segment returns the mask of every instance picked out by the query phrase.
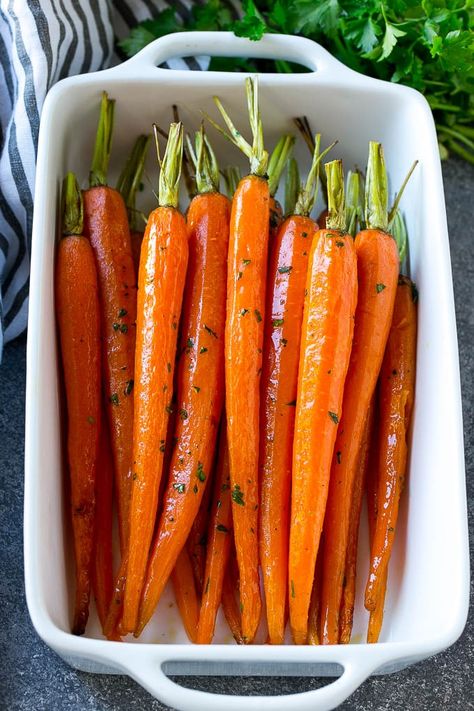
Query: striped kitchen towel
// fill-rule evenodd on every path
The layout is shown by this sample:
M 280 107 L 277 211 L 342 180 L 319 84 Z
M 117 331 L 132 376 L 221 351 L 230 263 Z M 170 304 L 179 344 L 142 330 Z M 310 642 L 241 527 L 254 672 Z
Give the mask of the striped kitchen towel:
M 131 27 L 171 5 L 185 22 L 193 0 L 118 0 L 0 0 L 0 321 L 0 359 L 4 344 L 21 334 L 26 329 L 28 300 L 30 243 L 33 211 L 36 153 L 41 110 L 46 93 L 53 84 L 64 77 L 105 68 L 121 60 L 113 53 L 116 40 L 128 35 Z M 178 67 L 185 60 L 174 60 Z

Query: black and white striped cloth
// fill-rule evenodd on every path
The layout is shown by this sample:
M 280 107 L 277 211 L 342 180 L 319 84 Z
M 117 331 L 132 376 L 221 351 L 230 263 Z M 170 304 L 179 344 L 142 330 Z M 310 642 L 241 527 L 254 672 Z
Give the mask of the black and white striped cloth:
M 64 77 L 98 70 L 121 61 L 114 53 L 116 41 L 128 35 L 131 27 L 171 5 L 186 22 L 193 0 L 41 0 L 0 0 L 0 295 L 0 360 L 4 344 L 23 333 L 27 322 L 30 244 L 34 195 L 36 153 L 41 110 L 46 93 L 53 84 Z M 199 68 L 194 60 L 192 68 Z

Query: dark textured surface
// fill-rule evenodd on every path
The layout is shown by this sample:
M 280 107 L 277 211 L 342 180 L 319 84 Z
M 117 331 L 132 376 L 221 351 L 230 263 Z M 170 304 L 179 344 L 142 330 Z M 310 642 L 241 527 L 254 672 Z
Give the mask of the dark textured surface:
M 147 709 L 158 711 L 165 708 L 127 677 L 93 675 L 74 671 L 64 663 L 39 640 L 30 623 L 24 598 L 22 536 L 25 350 L 24 338 L 6 347 L 0 373 L 0 572 L 0 708 L 15 710 L 53 711 L 66 709 L 104 711 Z M 398 674 L 368 679 L 342 707 L 347 711 L 431 711 L 441 709 L 474 709 L 474 627 L 471 614 L 462 638 L 448 651 Z M 471 543 L 473 538 L 474 511 L 473 472 L 474 438 L 473 425 L 474 377 L 474 230 L 473 226 L 474 168 L 458 161 L 450 161 L 444 165 L 444 173 L 455 289 L 463 394 L 465 441 Z M 250 694 L 274 694 L 293 693 L 318 686 L 321 682 L 316 679 L 284 678 L 192 678 L 181 679 L 182 684 L 213 691 Z

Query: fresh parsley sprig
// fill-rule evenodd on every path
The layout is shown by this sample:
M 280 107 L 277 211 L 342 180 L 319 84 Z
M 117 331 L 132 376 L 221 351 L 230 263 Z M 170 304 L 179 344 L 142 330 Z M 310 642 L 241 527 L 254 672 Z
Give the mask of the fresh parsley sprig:
M 454 153 L 474 164 L 474 0 L 244 0 L 232 3 L 227 0 L 209 0 L 204 4 L 195 4 L 190 19 L 184 23 L 173 9 L 163 10 L 152 20 L 145 21 L 132 30 L 130 36 L 119 44 L 129 57 L 156 38 L 172 32 L 187 30 L 232 30 L 237 35 L 257 41 L 267 32 L 279 32 L 308 37 L 320 43 L 345 64 L 357 71 L 379 78 L 408 85 L 422 92 L 427 99 L 434 113 L 442 158 Z M 229 58 L 212 58 L 210 69 L 255 72 L 267 68 L 261 61 Z M 287 62 L 276 60 L 274 68 L 282 72 L 299 70 Z

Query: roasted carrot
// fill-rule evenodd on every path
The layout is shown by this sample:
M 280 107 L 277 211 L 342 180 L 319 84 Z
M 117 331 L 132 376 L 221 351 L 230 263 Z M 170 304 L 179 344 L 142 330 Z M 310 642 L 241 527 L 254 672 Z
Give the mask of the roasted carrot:
M 225 303 L 230 205 L 228 198 L 219 192 L 219 171 L 213 152 L 202 128 L 196 135 L 196 181 L 198 194 L 191 202 L 187 216 L 189 239 L 189 267 L 186 285 L 181 331 L 180 355 L 177 382 L 177 419 L 174 435 L 176 444 L 172 456 L 168 486 L 165 494 L 162 514 L 150 559 L 140 612 L 137 634 L 143 629 L 154 610 L 181 549 L 185 544 L 197 513 L 213 466 L 216 437 L 224 399 L 224 347 Z
M 110 442 L 109 427 L 104 405 L 101 416 L 100 440 L 95 487 L 96 508 L 95 520 L 93 577 L 92 582 L 98 617 L 104 632 L 108 612 L 113 594 L 113 562 L 112 539 L 113 515 L 113 460 Z
M 224 417 L 220 438 L 219 453 L 214 483 L 212 504 L 207 534 L 207 552 L 204 576 L 205 584 L 203 589 L 196 642 L 202 644 L 210 644 L 214 635 L 215 620 L 219 606 L 221 602 L 224 577 L 227 569 L 233 532 L 232 527 L 232 513 L 230 491 L 230 483 L 229 460 L 226 433 L 226 424 Z
M 239 644 L 243 644 L 245 640 L 242 638 L 241 618 L 240 603 L 238 598 L 239 582 L 239 574 L 234 541 L 232 537 L 228 563 L 223 582 L 222 597 L 222 606 L 225 618 L 235 640 Z
M 199 604 L 193 571 L 189 555 L 186 547 L 184 546 L 178 556 L 171 574 L 171 578 L 176 601 L 185 630 L 188 637 L 192 642 L 196 642 L 196 637 L 199 615 Z
M 258 81 L 249 77 L 246 81 L 247 98 L 254 145 L 249 144 L 236 129 L 219 100 L 215 97 L 216 104 L 229 130 L 225 135 L 246 154 L 250 161 L 250 174 L 241 180 L 233 198 L 230 228 L 227 293 L 227 312 L 225 332 L 225 364 L 227 425 L 235 544 L 240 576 L 240 599 L 242 610 L 242 634 L 246 643 L 252 642 L 260 622 L 261 602 L 259 578 L 258 529 L 258 468 L 260 425 L 260 377 L 262 364 L 263 331 L 265 315 L 265 296 L 270 209 L 270 194 L 266 175 L 268 156 L 263 144 L 263 131 L 258 105 Z
M 180 316 L 188 258 L 188 237 L 185 219 L 177 209 L 183 144 L 182 124 L 172 124 L 164 157 L 162 161 L 159 183 L 159 206 L 149 216 L 141 252 L 137 309 L 137 327 L 133 443 L 133 475 L 127 574 L 121 627 L 124 632 L 132 632 L 136 629 L 141 594 L 145 580 L 148 557 L 158 506 L 158 496 L 163 466 L 163 456 L 172 392 L 178 321 Z
M 372 402 L 369 408 L 360 449 L 358 464 L 359 471 L 354 483 L 353 498 L 350 516 L 348 539 L 340 614 L 340 623 L 339 642 L 346 645 L 350 642 L 352 631 L 356 589 L 356 572 L 359 532 L 363 493 L 364 493 L 371 446 L 373 441 L 372 433 L 373 427 L 374 410 Z
M 380 409 L 379 454 L 378 468 L 379 474 L 377 497 L 379 504 L 371 552 L 371 561 L 365 595 L 365 607 L 370 611 L 384 604 L 386 575 L 392 550 L 398 516 L 400 496 L 404 486 L 407 462 L 408 446 L 407 442 L 414 397 L 416 348 L 416 307 L 414 299 L 415 290 L 412 282 L 406 277 L 400 276 L 398 283 L 394 312 L 389 336 L 380 375 L 379 405 Z
M 354 316 L 357 299 L 357 266 L 353 240 L 345 231 L 344 181 L 341 161 L 333 161 L 327 164 L 329 212 L 328 228 L 319 231 L 313 240 L 309 260 L 303 318 L 293 448 L 293 458 L 288 578 L 290 623 L 295 644 L 306 644 L 308 632 L 308 615 L 316 561 L 324 518 L 333 450 L 341 414 L 342 398 L 352 343 Z
M 358 234 L 355 242 L 359 285 L 353 344 L 342 404 L 342 414 L 334 450 L 324 528 L 325 532 L 321 602 L 321 635 L 323 644 L 337 643 L 339 638 L 339 619 L 354 482 L 359 473 L 357 465 L 367 414 L 379 373 L 392 317 L 398 276 L 398 255 L 396 243 L 386 231 L 388 225 L 387 202 L 387 181 L 381 144 L 370 142 L 366 189 L 366 222 L 368 228 Z
M 132 254 L 136 273 L 138 279 L 138 274 L 141 246 L 143 238 L 143 228 L 146 221 L 145 216 L 137 211 L 136 206 L 136 194 L 140 188 L 147 152 L 151 136 L 141 135 L 136 139 L 131 153 L 118 180 L 117 189 L 122 195 L 127 208 L 129 222 Z M 144 222 L 141 229 L 140 221 Z
M 269 641 L 273 644 L 282 644 L 286 620 L 288 576 L 288 547 L 291 486 L 292 452 L 301 330 L 309 254 L 318 226 L 309 216 L 317 195 L 320 136 L 318 136 L 312 164 L 307 181 L 298 194 L 293 214 L 284 221 L 269 247 L 269 285 L 267 293 L 266 318 L 261 386 L 260 495 L 259 548 L 265 594 Z
M 90 178 L 90 188 L 84 192 L 85 232 L 90 240 L 95 256 L 99 282 L 103 347 L 103 376 L 114 461 L 121 553 L 125 553 L 128 537 L 132 466 L 133 400 L 136 305 L 136 278 L 134 269 L 126 207 L 122 197 L 118 191 L 106 185 L 113 125 L 114 102 L 103 92 L 101 108 Z
M 80 191 L 75 176 L 69 172 L 63 186 L 63 235 L 58 248 L 56 271 L 56 311 L 59 330 L 67 407 L 67 446 L 70 483 L 70 501 L 76 572 L 76 585 L 72 633 L 78 635 L 83 634 L 88 620 L 93 556 L 95 505 L 95 484 L 99 446 L 101 407 L 101 389 L 100 312 L 97 275 L 93 252 L 90 243 L 83 235 L 83 205 Z

